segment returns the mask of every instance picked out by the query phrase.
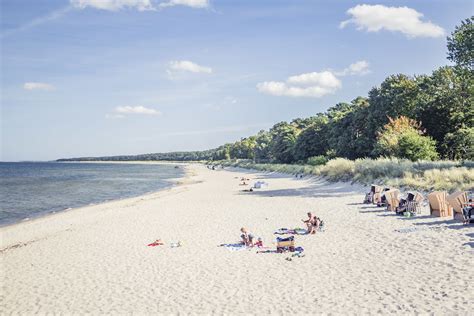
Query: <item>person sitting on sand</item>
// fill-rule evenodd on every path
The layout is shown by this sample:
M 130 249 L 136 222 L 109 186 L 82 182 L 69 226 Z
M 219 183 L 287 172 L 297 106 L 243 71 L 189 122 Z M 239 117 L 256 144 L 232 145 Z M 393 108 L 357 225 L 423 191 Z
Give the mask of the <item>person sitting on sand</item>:
M 314 215 L 313 225 L 314 229 L 314 233 L 320 229 L 321 223 L 321 219 L 319 217 L 315 216 Z
M 251 248 L 254 244 L 253 242 L 254 236 L 250 233 L 248 232 L 246 228 L 242 227 L 241 230 L 242 234 L 241 237 L 243 242 L 246 246 L 250 246 Z
M 472 199 L 469 199 L 469 200 L 465 207 L 464 206 L 462 210 L 463 212 L 463 224 L 469 224 L 471 219 L 472 212 L 474 211 L 474 204 Z
M 313 216 L 311 212 L 309 212 L 307 213 L 308 219 L 306 220 L 301 220 L 306 224 L 307 228 L 307 233 L 310 234 L 314 234 L 315 232 L 314 220 Z

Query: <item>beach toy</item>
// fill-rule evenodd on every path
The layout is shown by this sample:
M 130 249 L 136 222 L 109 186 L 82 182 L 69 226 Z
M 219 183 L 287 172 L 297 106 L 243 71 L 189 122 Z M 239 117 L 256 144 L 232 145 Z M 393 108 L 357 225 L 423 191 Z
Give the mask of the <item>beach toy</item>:
M 300 253 L 304 251 L 304 248 L 300 246 L 298 248 L 297 246 L 294 250 L 295 252 L 299 252 Z
M 170 246 L 172 248 L 181 247 L 182 245 L 181 241 L 179 241 L 177 242 L 171 243 Z

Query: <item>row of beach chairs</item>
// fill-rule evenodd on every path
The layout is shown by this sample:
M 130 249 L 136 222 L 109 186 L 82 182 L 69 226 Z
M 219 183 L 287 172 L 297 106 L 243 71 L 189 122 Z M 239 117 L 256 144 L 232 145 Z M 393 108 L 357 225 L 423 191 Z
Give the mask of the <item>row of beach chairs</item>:
M 366 196 L 364 202 L 376 204 L 379 206 L 385 206 L 387 210 L 399 213 L 409 213 L 409 215 L 413 215 L 420 214 L 422 204 L 425 200 L 425 198 L 420 192 L 412 191 L 408 192 L 406 198 L 402 198 L 400 190 L 394 188 L 371 185 L 371 191 Z M 430 209 L 430 213 L 432 216 L 443 217 L 451 217 L 455 219 L 464 220 L 463 208 L 469 204 L 468 192 L 461 191 L 455 192 L 449 195 L 444 191 L 436 191 L 428 194 L 427 197 Z

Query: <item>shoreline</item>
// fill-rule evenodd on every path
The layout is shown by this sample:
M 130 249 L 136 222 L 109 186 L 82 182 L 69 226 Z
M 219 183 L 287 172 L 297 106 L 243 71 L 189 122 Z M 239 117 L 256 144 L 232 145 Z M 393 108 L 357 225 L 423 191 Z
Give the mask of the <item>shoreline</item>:
M 177 164 L 182 165 L 186 165 L 196 163 L 200 163 L 196 161 L 143 161 L 139 160 L 129 161 L 80 161 L 59 161 L 55 160 L 50 162 L 61 163 L 91 163 L 96 164 L 94 163 L 103 164 L 160 164 L 175 165 Z

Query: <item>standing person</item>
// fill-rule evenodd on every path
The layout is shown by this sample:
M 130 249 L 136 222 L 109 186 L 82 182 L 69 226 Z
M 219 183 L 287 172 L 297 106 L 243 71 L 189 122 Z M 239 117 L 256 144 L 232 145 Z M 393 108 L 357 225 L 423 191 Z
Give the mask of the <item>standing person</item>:
M 242 227 L 240 231 L 242 232 L 242 233 L 241 237 L 243 242 L 246 246 L 250 246 L 250 247 L 254 246 L 253 239 L 254 241 L 254 237 L 253 234 L 249 233 L 246 228 Z

